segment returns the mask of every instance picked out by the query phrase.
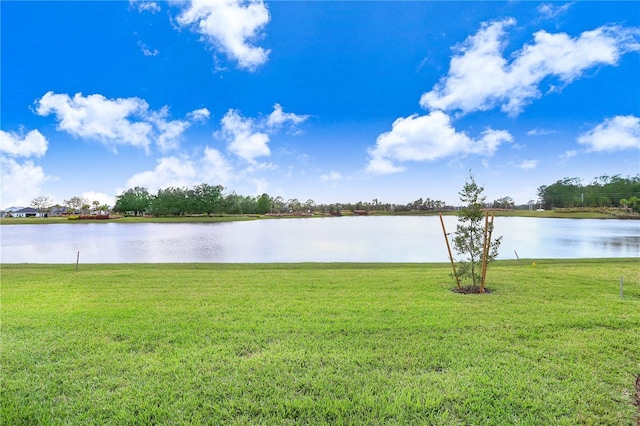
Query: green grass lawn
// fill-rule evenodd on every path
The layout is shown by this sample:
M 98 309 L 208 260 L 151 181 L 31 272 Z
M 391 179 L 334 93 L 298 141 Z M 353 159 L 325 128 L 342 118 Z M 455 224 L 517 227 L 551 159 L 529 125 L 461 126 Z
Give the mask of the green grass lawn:
M 500 261 L 489 268 L 488 285 L 494 292 L 481 295 L 455 294 L 447 264 L 292 264 L 82 265 L 76 273 L 74 265 L 1 265 L 1 424 L 381 424 L 527 424 L 599 424 L 634 425 L 639 411 L 633 404 L 635 379 L 640 373 L 640 280 L 638 259 L 522 262 Z M 620 277 L 625 276 L 625 296 L 619 297 Z

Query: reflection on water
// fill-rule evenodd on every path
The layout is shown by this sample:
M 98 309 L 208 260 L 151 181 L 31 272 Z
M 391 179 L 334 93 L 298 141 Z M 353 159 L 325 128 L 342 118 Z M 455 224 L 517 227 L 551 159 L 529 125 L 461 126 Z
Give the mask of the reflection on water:
M 447 262 L 448 258 L 441 227 L 438 217 L 371 217 L 262 220 L 246 222 L 182 224 L 126 224 L 110 223 L 1 226 L 0 262 L 5 263 L 74 263 L 78 250 L 83 263 L 258 262 Z M 494 234 L 503 236 L 499 259 L 514 259 L 516 251 L 520 258 L 563 258 L 638 257 L 640 253 L 640 222 L 628 220 L 550 219 L 497 217 Z M 457 221 L 455 217 L 445 217 L 447 232 L 454 232 Z

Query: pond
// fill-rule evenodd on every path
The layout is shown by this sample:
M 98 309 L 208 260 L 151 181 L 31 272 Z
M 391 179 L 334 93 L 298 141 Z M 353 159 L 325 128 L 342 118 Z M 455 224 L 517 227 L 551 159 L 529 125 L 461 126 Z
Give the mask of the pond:
M 248 263 L 297 262 L 448 262 L 448 256 L 441 225 L 438 216 L 366 216 L 354 217 L 262 220 L 224 223 L 138 224 L 99 223 L 87 224 L 16 225 L 0 227 L 0 262 L 5 263 L 75 263 L 78 251 L 81 263 L 162 263 L 205 262 Z M 494 236 L 503 235 L 499 259 L 527 258 L 585 258 L 638 257 L 640 253 L 640 220 L 550 219 L 511 217 L 496 217 Z M 454 233 L 457 217 L 447 216 L 444 221 L 448 232 Z

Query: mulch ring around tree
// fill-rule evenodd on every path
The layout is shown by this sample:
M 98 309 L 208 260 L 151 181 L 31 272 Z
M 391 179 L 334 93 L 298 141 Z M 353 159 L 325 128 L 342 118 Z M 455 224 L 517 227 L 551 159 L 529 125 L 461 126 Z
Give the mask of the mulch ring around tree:
M 461 294 L 480 294 L 480 287 L 476 286 L 464 286 L 459 288 L 457 287 L 452 288 L 451 291 Z M 483 293 L 491 293 L 494 291 L 489 288 L 485 287 Z

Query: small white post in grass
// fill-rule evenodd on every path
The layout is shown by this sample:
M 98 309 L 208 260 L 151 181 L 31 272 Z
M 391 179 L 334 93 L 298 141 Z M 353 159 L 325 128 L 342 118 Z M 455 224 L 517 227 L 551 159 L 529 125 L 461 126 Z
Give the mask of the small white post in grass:
M 77 253 L 76 267 L 76 271 L 78 270 L 79 258 L 79 250 Z
M 623 276 L 621 276 L 620 281 L 620 298 L 623 298 L 623 286 L 624 280 Z

